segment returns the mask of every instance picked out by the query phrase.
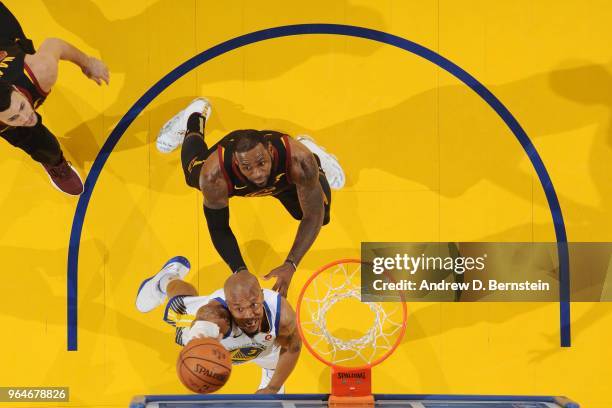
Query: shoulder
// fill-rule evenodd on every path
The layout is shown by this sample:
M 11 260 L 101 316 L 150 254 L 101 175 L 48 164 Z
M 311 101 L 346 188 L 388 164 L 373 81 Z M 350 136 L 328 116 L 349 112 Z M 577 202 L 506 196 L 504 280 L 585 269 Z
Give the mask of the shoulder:
M 291 178 L 298 184 L 308 184 L 318 180 L 318 166 L 313 154 L 306 146 L 294 139 L 288 136 L 288 140 L 291 150 L 291 161 L 289 170 L 291 173 Z
M 221 169 L 222 164 L 218 156 L 217 151 L 215 151 L 206 159 L 202 166 L 200 176 L 200 183 L 213 184 L 219 180 L 219 179 L 223 179 L 222 167 Z
M 31 55 L 29 54 L 25 56 L 25 63 L 32 73 L 43 91 L 49 92 L 57 80 L 58 72 L 58 60 L 50 54 L 39 51 L 36 53 Z
M 43 91 L 48 92 L 53 86 L 57 80 L 59 59 L 66 50 L 68 46 L 66 42 L 58 38 L 46 38 L 41 44 L 36 53 L 26 55 L 25 60 L 30 69 L 37 80 Z
M 227 198 L 228 192 L 228 186 L 223 173 L 222 164 L 220 161 L 216 152 L 213 152 L 206 160 L 202 166 L 199 177 L 200 190 L 213 201 L 217 201 L 218 199 Z

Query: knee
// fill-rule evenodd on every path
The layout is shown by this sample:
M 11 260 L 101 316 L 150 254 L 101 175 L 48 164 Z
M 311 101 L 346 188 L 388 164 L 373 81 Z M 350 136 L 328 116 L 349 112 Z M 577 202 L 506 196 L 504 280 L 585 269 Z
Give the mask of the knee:
M 183 170 L 186 184 L 189 186 L 200 190 L 199 180 L 200 176 L 201 164 L 197 166 L 192 166 L 193 162 L 198 158 L 196 157 L 191 160 L 191 161 L 187 163 L 183 160 Z
M 199 181 L 199 177 L 193 177 L 190 173 L 186 172 L 185 173 L 185 180 L 187 185 L 196 189 L 200 190 Z

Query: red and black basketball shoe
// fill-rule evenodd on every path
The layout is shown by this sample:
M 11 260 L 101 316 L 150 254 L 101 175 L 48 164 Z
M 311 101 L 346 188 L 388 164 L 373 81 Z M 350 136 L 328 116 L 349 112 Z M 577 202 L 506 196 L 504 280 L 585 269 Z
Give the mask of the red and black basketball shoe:
M 51 182 L 58 190 L 70 195 L 78 196 L 83 192 L 84 188 L 83 183 L 77 170 L 73 168 L 71 164 L 62 157 L 62 161 L 58 164 L 53 166 L 43 164 L 43 166 L 49 175 Z

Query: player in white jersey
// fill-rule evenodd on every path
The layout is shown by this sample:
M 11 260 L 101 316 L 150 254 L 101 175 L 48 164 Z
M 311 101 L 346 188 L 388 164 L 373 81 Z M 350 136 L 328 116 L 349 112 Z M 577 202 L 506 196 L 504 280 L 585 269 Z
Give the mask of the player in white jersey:
M 257 393 L 284 393 L 284 383 L 296 365 L 301 349 L 301 340 L 297 331 L 295 313 L 287 300 L 278 293 L 268 289 L 262 289 L 256 277 L 248 271 L 234 273 L 226 280 L 224 287 L 207 296 L 199 296 L 195 287 L 183 280 L 190 268 L 189 260 L 179 256 L 169 260 L 158 273 L 142 282 L 136 298 L 136 307 L 142 312 L 148 312 L 161 305 L 169 298 L 164 315 L 164 321 L 176 327 L 176 342 L 183 346 L 196 337 L 211 337 L 218 338 L 223 346 L 230 351 L 234 366 L 251 361 L 262 367 L 262 379 Z

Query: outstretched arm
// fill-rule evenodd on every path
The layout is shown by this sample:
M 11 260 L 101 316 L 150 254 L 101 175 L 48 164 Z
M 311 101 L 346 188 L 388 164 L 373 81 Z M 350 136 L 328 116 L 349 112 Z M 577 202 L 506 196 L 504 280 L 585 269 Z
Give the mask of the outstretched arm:
M 319 172 L 317 163 L 312 153 L 299 142 L 289 139 L 292 151 L 292 162 L 289 170 L 292 180 L 296 183 L 297 192 L 303 216 L 299 224 L 294 242 L 285 263 L 271 271 L 265 278 L 276 276 L 277 281 L 273 288 L 286 297 L 289 284 L 298 265 L 315 240 L 319 233 L 323 222 L 324 214 L 324 194 L 319 182 Z
M 47 38 L 41 45 L 35 54 L 26 56 L 26 61 L 32 70 L 40 85 L 44 91 L 49 91 L 53 86 L 57 80 L 58 72 L 58 64 L 60 60 L 69 61 L 80 67 L 83 73 L 99 85 L 103 82 L 109 83 L 109 73 L 107 67 L 102 61 L 87 55 L 74 46 L 63 40 L 58 38 Z
M 230 327 L 230 317 L 229 313 L 221 304 L 212 299 L 209 303 L 199 308 L 196 314 L 196 317 L 192 323 L 191 327 L 186 331 L 182 340 L 183 345 L 187 345 L 190 341 L 196 338 L 204 338 L 209 337 L 219 339 L 221 339 L 223 335 Z
M 291 168 L 291 175 L 296 184 L 299 201 L 303 212 L 303 217 L 300 222 L 295 240 L 287 258 L 297 265 L 314 242 L 320 231 L 324 216 L 324 195 L 319 182 L 319 172 L 317 163 L 312 153 L 300 143 L 291 140 L 294 153 Z
M 257 391 L 257 393 L 274 394 L 278 392 L 285 382 L 295 367 L 297 363 L 301 350 L 302 343 L 297 329 L 297 325 L 295 313 L 286 299 L 281 296 L 281 314 L 279 334 L 275 342 L 281 347 L 279 358 L 273 375 L 267 387 Z
M 200 176 L 200 188 L 204 196 L 204 212 L 212 242 L 217 251 L 233 272 L 236 272 L 247 269 L 239 249 L 237 241 L 229 223 L 229 200 L 227 188 L 217 156 L 213 155 L 203 164 Z

